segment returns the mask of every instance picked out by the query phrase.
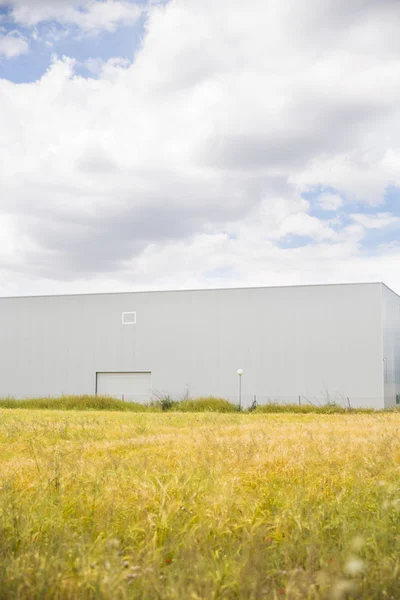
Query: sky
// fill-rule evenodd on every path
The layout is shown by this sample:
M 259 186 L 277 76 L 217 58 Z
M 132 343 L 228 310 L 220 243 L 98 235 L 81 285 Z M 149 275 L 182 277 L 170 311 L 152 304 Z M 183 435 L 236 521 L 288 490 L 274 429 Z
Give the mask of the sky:
M 288 285 L 383 281 L 400 294 L 400 1 L 394 0 L 197 0 L 0 0 L 0 296 L 145 290 Z

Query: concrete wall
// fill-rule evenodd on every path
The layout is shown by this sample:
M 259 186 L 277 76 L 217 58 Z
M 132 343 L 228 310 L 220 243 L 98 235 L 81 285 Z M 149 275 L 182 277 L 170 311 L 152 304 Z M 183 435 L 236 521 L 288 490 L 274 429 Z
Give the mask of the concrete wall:
M 383 357 L 384 363 L 383 370 L 383 374 L 385 394 L 385 407 L 395 406 L 396 402 L 396 395 L 400 395 L 400 297 L 388 288 L 382 285 L 383 302 L 382 303 L 383 309 L 382 313 L 383 319 Z
M 153 391 L 183 395 L 187 386 L 193 396 L 215 394 L 237 400 L 238 380 L 236 369 L 243 368 L 242 386 L 244 403 L 248 404 L 256 394 L 259 402 L 270 400 L 297 402 L 300 394 L 303 401 L 322 402 L 328 397 L 340 401 L 349 397 L 352 406 L 383 406 L 382 351 L 382 286 L 377 284 L 139 293 L 0 299 L 0 396 L 29 397 L 27 396 L 94 393 L 96 371 L 151 371 Z M 136 325 L 121 325 L 121 314 L 126 311 L 136 311 Z

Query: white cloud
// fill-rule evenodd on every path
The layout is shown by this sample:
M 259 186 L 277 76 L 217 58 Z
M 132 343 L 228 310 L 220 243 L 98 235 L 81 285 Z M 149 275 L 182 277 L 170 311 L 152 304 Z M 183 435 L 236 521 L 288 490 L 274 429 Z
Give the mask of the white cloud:
M 354 215 L 351 225 L 310 216 L 311 206 L 300 194 L 318 187 L 338 190 L 337 194 L 320 196 L 321 208 L 340 211 L 341 203 L 356 200 L 372 206 L 383 206 L 386 186 L 400 184 L 400 4 L 387 0 L 314 0 L 248 1 L 245 10 L 240 0 L 173 0 L 169 4 L 150 7 L 142 46 L 132 65 L 118 59 L 104 63 L 96 60 L 86 64 L 99 75 L 96 80 L 76 76 L 74 59 L 56 59 L 39 82 L 23 86 L 0 80 L 0 188 L 7 191 L 0 199 L 4 238 L 0 243 L 0 281 L 3 293 L 147 288 L 216 285 L 305 283 L 381 279 L 400 290 L 400 246 L 393 245 L 379 251 L 379 260 L 361 250 L 368 223 Z M 32 13 L 23 12 L 24 2 L 15 3 L 15 16 L 27 24 L 54 17 L 65 20 L 78 9 L 78 2 L 32 0 Z M 310 237 L 315 243 L 301 248 L 280 248 L 281 240 L 296 235 Z M 121 20 L 117 11 L 111 21 L 99 15 L 83 26 L 89 31 Z M 86 4 L 82 13 L 92 14 L 96 3 Z M 234 274 L 227 280 L 217 275 L 225 270 Z
M 400 226 L 400 218 L 392 214 L 388 213 L 378 213 L 373 215 L 361 214 L 355 214 L 351 215 L 352 219 L 356 222 L 360 224 L 367 229 L 384 229 L 390 227 L 396 226 Z
M 0 58 L 3 57 L 9 59 L 17 57 L 28 52 L 29 50 L 29 44 L 25 37 L 21 36 L 17 31 L 13 31 L 6 33 L 0 29 Z
M 280 229 L 280 233 L 283 235 L 295 235 L 309 237 L 316 240 L 333 239 L 335 235 L 334 231 L 329 226 L 319 219 L 304 213 L 299 213 L 290 216 L 284 221 Z
M 9 3 L 12 8 L 12 15 L 15 22 L 25 27 L 32 27 L 46 21 L 54 21 L 68 25 L 74 25 L 86 32 L 95 33 L 102 31 L 115 31 L 119 25 L 130 25 L 136 22 L 142 13 L 142 8 L 137 4 L 128 0 L 11 0 Z
M 321 209 L 327 211 L 335 211 L 342 207 L 344 202 L 342 197 L 336 194 L 330 193 L 323 193 L 318 198 L 318 204 Z

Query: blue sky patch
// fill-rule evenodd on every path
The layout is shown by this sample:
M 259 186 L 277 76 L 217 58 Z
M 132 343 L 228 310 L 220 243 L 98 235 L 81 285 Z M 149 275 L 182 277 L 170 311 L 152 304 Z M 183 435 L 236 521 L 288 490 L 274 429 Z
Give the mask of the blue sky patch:
M 317 187 L 307 191 L 302 194 L 303 198 L 310 202 L 310 207 L 309 214 L 320 219 L 325 220 L 331 219 L 336 215 L 348 215 L 358 213 L 372 215 L 380 213 L 390 213 L 396 216 L 400 216 L 400 187 L 392 186 L 387 188 L 383 201 L 377 205 L 371 205 L 358 201 L 348 201 L 343 193 L 333 188 L 329 188 Z M 319 198 L 325 194 L 334 194 L 342 197 L 344 201 L 343 205 L 335 211 L 324 210 L 319 203 Z
M 134 25 L 120 25 L 115 32 L 104 31 L 96 34 L 82 32 L 76 25 L 63 24 L 53 21 L 41 23 L 33 28 L 24 28 L 17 25 L 12 21 L 8 7 L 3 7 L 0 11 L 3 17 L 0 21 L 0 25 L 4 30 L 4 34 L 16 31 L 29 42 L 30 51 L 15 58 L 0 57 L 0 77 L 16 83 L 23 83 L 34 82 L 41 78 L 48 68 L 54 55 L 71 57 L 77 60 L 77 72 L 87 77 L 94 77 L 97 75 L 83 66 L 89 59 L 95 59 L 104 62 L 112 58 L 119 57 L 132 61 L 140 47 L 144 32 L 145 15 L 141 16 Z M 146 4 L 142 1 L 135 4 Z
M 371 229 L 367 230 L 366 234 L 360 244 L 363 252 L 371 255 L 375 255 L 377 251 L 380 247 L 384 247 L 395 244 L 400 244 L 400 228 L 389 230 L 381 230 Z

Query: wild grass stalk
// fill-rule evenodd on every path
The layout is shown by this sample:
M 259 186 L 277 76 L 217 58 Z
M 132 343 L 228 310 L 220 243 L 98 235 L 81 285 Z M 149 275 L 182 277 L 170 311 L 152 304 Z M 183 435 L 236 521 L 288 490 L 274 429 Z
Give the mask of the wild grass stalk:
M 247 599 L 270 598 L 397 598 L 400 567 L 400 491 L 397 471 L 400 459 L 399 418 L 397 414 L 317 414 L 153 413 L 14 410 L 0 410 L 0 598 L 38 599 L 195 598 Z

